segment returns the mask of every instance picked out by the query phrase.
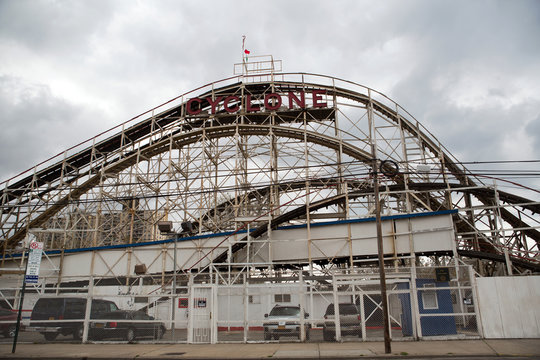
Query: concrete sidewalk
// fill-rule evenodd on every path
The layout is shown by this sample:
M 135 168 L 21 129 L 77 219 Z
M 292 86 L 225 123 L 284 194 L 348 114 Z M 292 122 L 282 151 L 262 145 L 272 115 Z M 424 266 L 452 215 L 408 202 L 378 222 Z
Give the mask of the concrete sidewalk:
M 392 355 L 384 354 L 384 342 L 310 343 L 296 343 L 230 344 L 201 345 L 185 344 L 64 344 L 60 343 L 52 344 L 18 344 L 15 355 L 11 353 L 11 345 L 4 344 L 0 345 L 0 359 L 30 359 L 34 358 L 47 359 L 168 359 L 267 359 L 271 358 L 282 359 L 318 358 L 327 359 L 365 358 L 376 357 L 380 358 L 397 357 L 403 358 L 412 357 L 445 357 L 474 356 L 514 356 L 540 358 L 540 339 L 514 339 L 510 340 L 461 340 L 392 342 Z

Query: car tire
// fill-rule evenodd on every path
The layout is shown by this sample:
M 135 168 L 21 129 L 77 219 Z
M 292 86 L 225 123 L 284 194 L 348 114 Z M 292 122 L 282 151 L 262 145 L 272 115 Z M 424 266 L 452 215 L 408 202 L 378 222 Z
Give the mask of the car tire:
M 43 333 L 44 336 L 47 341 L 53 341 L 57 338 L 58 334 L 58 332 L 47 332 Z
M 280 336 L 276 334 L 273 335 L 273 336 L 275 340 L 279 340 L 279 338 Z
M 130 343 L 134 341 L 136 337 L 135 330 L 133 328 L 129 328 L 126 330 L 125 339 L 126 340 Z
M 333 334 L 329 331 L 323 329 L 323 340 L 326 341 L 333 341 L 334 339 L 334 338 Z
M 264 334 L 264 340 L 271 340 L 272 336 L 268 331 L 265 331 Z
M 76 327 L 73 332 L 73 336 L 74 340 L 80 340 L 82 339 L 84 330 L 83 325 L 80 325 Z
M 310 338 L 310 331 L 308 328 L 305 333 L 305 339 L 307 342 Z
M 5 337 L 8 338 L 13 338 L 15 335 L 16 329 L 16 325 L 10 325 L 8 329 L 4 334 Z

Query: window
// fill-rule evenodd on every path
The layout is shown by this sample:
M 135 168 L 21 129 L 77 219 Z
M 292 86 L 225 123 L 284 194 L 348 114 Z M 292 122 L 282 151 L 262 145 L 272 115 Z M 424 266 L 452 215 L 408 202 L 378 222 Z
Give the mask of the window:
M 149 316 L 145 313 L 141 311 L 137 311 L 132 315 L 134 315 L 133 318 L 135 320 L 148 320 L 149 318 Z
M 109 308 L 108 304 L 100 301 L 94 301 L 92 302 L 91 313 L 91 318 L 95 318 L 95 314 L 99 314 L 110 311 L 109 310 Z
M 260 304 L 260 296 L 258 295 L 248 295 L 248 302 L 251 304 Z
M 86 300 L 80 299 L 68 299 L 66 300 L 65 315 L 69 314 L 73 319 L 77 319 L 84 318 L 85 314 L 86 306 Z
M 34 311 L 39 312 L 51 312 L 55 313 L 59 311 L 63 307 L 64 299 L 60 298 L 55 299 L 53 298 L 46 298 L 42 299 L 39 299 L 36 304 L 34 308 Z
M 435 289 L 435 284 L 431 283 L 433 284 L 424 284 L 422 294 L 422 298 L 423 308 L 426 309 L 438 309 L 437 291 Z
M 110 311 L 117 311 L 118 309 L 118 308 L 115 303 L 111 302 L 109 302 Z
M 290 303 L 291 301 L 291 295 L 289 294 L 275 294 L 274 297 L 274 302 L 277 303 Z
M 355 304 L 339 304 L 339 309 L 340 315 L 359 315 L 359 311 Z M 335 313 L 334 304 L 330 304 L 327 308 L 325 315 L 335 315 Z
M 300 308 L 295 306 L 276 306 L 271 310 L 270 315 L 271 316 L 299 316 L 300 312 Z

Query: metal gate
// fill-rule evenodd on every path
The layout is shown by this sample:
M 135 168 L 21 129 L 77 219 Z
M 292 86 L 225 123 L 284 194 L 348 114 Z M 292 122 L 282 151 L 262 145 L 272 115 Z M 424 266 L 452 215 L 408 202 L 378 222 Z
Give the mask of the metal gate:
M 344 335 L 352 335 L 363 340 L 382 340 L 384 336 L 384 325 L 382 307 L 382 300 L 380 294 L 379 280 L 362 278 L 357 275 L 336 275 L 333 280 L 334 292 L 334 303 L 351 303 L 357 305 L 360 313 L 360 326 L 362 327 L 355 332 L 342 333 L 342 329 L 347 329 L 346 324 L 340 324 L 346 317 L 344 314 L 338 315 L 340 308 L 336 306 L 335 327 L 335 339 L 342 342 Z M 411 280 L 407 277 L 387 279 L 388 315 L 389 316 L 390 336 L 394 339 L 412 337 L 413 333 L 404 332 L 403 313 L 411 313 L 413 304 L 410 300 L 412 293 L 409 285 Z
M 190 304 L 188 338 L 189 343 L 216 343 L 216 321 L 217 315 L 215 309 L 216 302 L 214 298 L 215 295 L 214 286 L 202 286 L 194 285 L 190 294 Z

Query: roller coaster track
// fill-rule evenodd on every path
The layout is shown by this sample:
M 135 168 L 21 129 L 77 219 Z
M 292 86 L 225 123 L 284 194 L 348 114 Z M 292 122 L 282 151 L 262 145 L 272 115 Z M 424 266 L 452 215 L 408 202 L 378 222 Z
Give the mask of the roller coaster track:
M 42 226 L 49 219 L 68 205 L 99 184 L 102 177 L 117 174 L 135 164 L 142 158 L 150 158 L 168 151 L 172 148 L 177 149 L 196 143 L 202 139 L 216 139 L 238 136 L 273 136 L 304 141 L 338 151 L 366 164 L 370 164 L 373 157 L 370 153 L 339 138 L 303 129 L 284 126 L 305 119 L 312 121 L 334 117 L 335 108 L 280 109 L 276 112 L 263 111 L 255 113 L 241 112 L 234 114 L 221 110 L 211 116 L 207 114 L 190 115 L 187 109 L 189 102 L 185 102 L 143 120 L 91 145 L 75 154 L 59 157 L 56 162 L 43 168 L 36 167 L 34 171 L 25 173 L 15 179 L 0 184 L 4 188 L 0 191 L 1 213 L 4 218 L 9 218 L 23 205 L 41 201 L 48 196 L 57 199 L 48 203 L 30 207 L 36 212 L 28 214 L 26 219 L 3 231 L 5 238 L 5 247 L 13 247 L 26 236 L 27 229 Z M 405 111 L 399 112 L 384 103 L 373 98 L 369 90 L 364 94 L 342 87 L 305 82 L 274 81 L 250 84 L 238 82 L 208 91 L 199 96 L 201 100 L 200 109 L 209 109 L 211 105 L 206 98 L 244 93 L 263 95 L 270 92 L 325 90 L 328 96 L 348 99 L 366 107 L 396 124 L 404 131 L 415 136 L 423 149 L 438 155 L 446 173 L 451 175 L 456 182 L 434 183 L 414 182 L 399 173 L 392 179 L 393 183 L 380 191 L 419 191 L 417 207 L 422 208 L 422 197 L 443 209 L 444 205 L 430 195 L 429 191 L 453 191 L 471 194 L 486 206 L 495 206 L 495 190 L 482 185 L 479 179 L 471 174 L 454 159 L 451 154 L 417 123 L 407 120 Z M 538 245 L 540 241 L 539 231 L 502 206 L 499 211 L 502 218 L 513 227 L 518 228 Z M 540 205 L 522 197 L 497 190 L 498 200 L 528 211 L 535 215 L 540 214 Z M 366 196 L 374 190 L 368 187 L 364 190 L 334 196 L 309 205 L 309 212 L 335 204 L 342 204 L 346 195 L 350 198 Z M 274 218 L 270 225 L 274 227 L 305 215 L 308 209 L 305 205 Z M 207 218 L 226 206 L 219 205 L 213 210 L 204 214 L 202 218 Z M 264 232 L 262 224 L 252 236 L 261 236 Z M 277 120 L 269 125 L 266 121 L 271 115 Z M 241 241 L 234 245 L 236 251 L 244 246 Z M 456 226 L 465 226 L 465 219 L 460 219 Z M 223 261 L 225 254 L 220 254 L 214 261 Z M 292 186 L 300 188 L 307 182 L 303 181 Z M 491 249 L 488 256 L 493 258 L 497 252 Z M 311 180 L 311 186 L 316 186 L 317 180 Z
M 0 184 L 7 187 L 0 192 L 2 203 L 2 214 L 10 210 L 9 203 L 16 200 L 42 186 L 48 185 L 48 188 L 17 204 L 17 206 L 34 198 L 39 198 L 45 194 L 83 177 L 88 174 L 80 170 L 96 163 L 96 168 L 89 170 L 94 173 L 110 164 L 121 161 L 123 157 L 134 154 L 128 150 L 124 155 L 120 151 L 134 146 L 150 135 L 163 130 L 183 119 L 172 134 L 196 131 L 207 126 L 209 115 L 191 116 L 186 116 L 186 103 L 146 119 L 75 154 L 71 155 L 44 169 L 33 172 L 19 180 L 9 184 L 4 182 Z M 421 136 L 423 145 L 435 153 L 440 147 L 414 125 L 383 104 L 373 100 L 366 96 L 344 89 L 313 84 L 282 82 L 273 84 L 275 91 L 288 91 L 316 89 L 326 89 L 332 96 L 340 96 L 357 101 L 365 105 L 372 103 L 374 110 L 399 123 L 407 131 Z M 305 109 L 280 111 L 280 117 L 296 121 L 300 114 L 307 113 L 314 118 L 327 116 L 333 109 Z M 449 171 L 470 185 L 474 185 L 472 179 L 466 177 L 465 173 L 456 165 L 449 155 L 445 154 L 444 161 Z M 238 115 L 221 111 L 213 117 L 221 126 L 235 123 Z M 260 124 L 268 117 L 270 113 L 245 113 L 241 115 L 253 124 Z M 214 90 L 214 96 L 225 95 L 235 93 L 242 84 L 237 84 Z M 271 84 L 245 85 L 246 89 L 255 94 L 261 94 L 268 90 Z M 209 106 L 208 101 L 204 101 L 200 106 L 204 108 Z M 149 145 L 143 145 L 137 150 L 143 150 Z M 64 180 L 57 185 L 53 184 L 60 179 Z M 204 98 L 212 93 L 207 93 L 199 97 Z
M 341 194 L 318 201 L 309 205 L 300 206 L 269 221 L 264 221 L 257 226 L 249 235 L 251 239 L 257 239 L 266 233 L 269 228 L 276 229 L 281 225 L 304 216 L 309 212 L 313 212 L 330 206 L 343 203 L 348 199 L 352 199 L 373 194 L 373 188 L 366 188 L 365 190 L 352 192 L 345 194 Z M 485 259 L 501 262 L 506 262 L 504 255 L 490 243 L 486 241 L 490 246 L 490 251 L 476 251 L 472 250 L 458 249 L 458 253 L 463 256 Z M 536 213 L 540 210 L 540 205 L 515 195 L 504 192 L 499 192 L 500 198 L 511 203 L 514 202 L 527 209 Z M 534 262 L 526 260 L 510 255 L 514 264 L 528 270 L 540 271 L 540 262 Z M 439 190 L 444 189 L 449 185 L 442 183 L 437 184 L 429 183 L 424 184 L 415 184 L 410 186 L 411 190 Z M 490 190 L 483 188 L 469 188 L 461 189 L 458 185 L 454 184 L 455 191 L 461 191 L 485 197 Z M 244 248 L 247 244 L 248 236 L 246 235 L 230 247 L 233 254 Z M 213 263 L 217 264 L 225 262 L 228 256 L 228 251 L 224 251 L 213 259 Z M 395 192 L 404 189 L 399 185 L 391 185 L 379 190 Z M 540 232 L 534 229 L 529 229 L 529 235 L 537 241 L 540 241 Z M 457 221 L 458 231 L 460 226 L 464 230 L 464 224 Z M 319 184 L 322 186 L 328 186 L 328 180 Z M 518 226 L 526 226 L 526 223 L 520 222 Z M 315 181 L 312 186 L 316 187 L 318 185 Z M 456 214 L 456 218 L 462 215 Z M 294 187 L 296 184 L 289 184 Z

